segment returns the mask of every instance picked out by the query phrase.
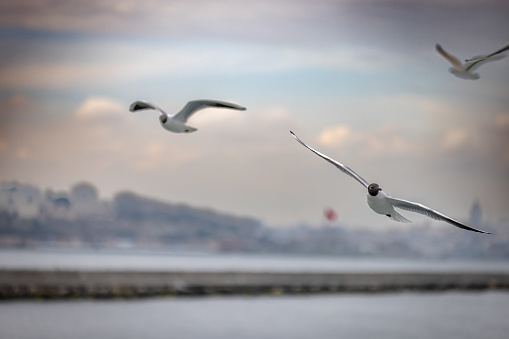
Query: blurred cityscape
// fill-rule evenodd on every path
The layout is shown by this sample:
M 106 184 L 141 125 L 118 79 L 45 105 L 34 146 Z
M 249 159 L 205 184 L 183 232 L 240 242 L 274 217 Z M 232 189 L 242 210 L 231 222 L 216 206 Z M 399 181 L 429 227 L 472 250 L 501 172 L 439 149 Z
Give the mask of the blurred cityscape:
M 433 227 L 428 224 L 411 224 L 404 228 L 358 229 L 335 222 L 324 221 L 323 225 L 296 225 L 292 227 L 271 227 L 254 218 L 241 217 L 206 209 L 160 201 L 131 192 L 119 192 L 110 200 L 100 200 L 98 188 L 88 183 L 78 183 L 68 192 L 43 191 L 35 186 L 14 182 L 0 183 L 0 247 L 40 247 L 141 249 L 183 251 L 269 253 L 319 255 L 403 257 L 422 258 L 485 258 L 502 259 L 509 258 L 509 220 L 487 221 L 483 218 L 481 206 L 478 201 L 473 202 L 467 224 L 494 233 L 487 235 L 462 230 L 446 224 L 442 227 Z

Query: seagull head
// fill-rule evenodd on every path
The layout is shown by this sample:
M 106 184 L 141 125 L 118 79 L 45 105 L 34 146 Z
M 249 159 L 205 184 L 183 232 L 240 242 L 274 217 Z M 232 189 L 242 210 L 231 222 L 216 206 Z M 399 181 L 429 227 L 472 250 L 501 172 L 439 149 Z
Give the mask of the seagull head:
M 368 192 L 371 196 L 375 196 L 379 193 L 378 192 L 382 190 L 377 183 L 373 183 L 368 186 Z
M 166 122 L 168 119 L 167 115 L 163 114 L 162 113 L 159 117 L 159 119 L 162 124 L 166 123 Z

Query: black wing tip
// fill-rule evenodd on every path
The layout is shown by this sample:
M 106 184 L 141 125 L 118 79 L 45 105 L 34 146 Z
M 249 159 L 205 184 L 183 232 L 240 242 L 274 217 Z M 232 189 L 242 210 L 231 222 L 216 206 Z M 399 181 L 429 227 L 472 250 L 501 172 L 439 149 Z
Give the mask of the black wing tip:
M 492 235 L 492 233 L 490 232 L 485 231 L 471 227 L 465 226 L 467 227 L 461 227 L 463 228 L 470 231 L 477 232 L 479 233 Z
M 188 101 L 187 104 L 194 103 L 207 103 L 210 107 L 225 108 L 234 109 L 243 111 L 247 110 L 247 108 L 243 106 L 234 103 L 213 99 L 195 99 Z
M 131 112 L 135 112 L 141 109 L 141 105 L 140 107 L 139 102 L 135 102 L 130 105 L 129 110 Z
M 135 112 L 141 110 L 149 109 L 153 109 L 150 104 L 146 101 L 142 100 L 137 100 L 130 105 L 129 110 L 131 112 Z
M 239 110 L 243 111 L 247 108 L 236 104 L 224 102 L 217 102 L 212 105 L 211 106 L 219 108 L 226 108 Z
M 299 139 L 294 132 L 290 130 L 291 135 L 300 143 L 305 146 L 308 147 L 308 146 L 304 144 L 304 142 Z

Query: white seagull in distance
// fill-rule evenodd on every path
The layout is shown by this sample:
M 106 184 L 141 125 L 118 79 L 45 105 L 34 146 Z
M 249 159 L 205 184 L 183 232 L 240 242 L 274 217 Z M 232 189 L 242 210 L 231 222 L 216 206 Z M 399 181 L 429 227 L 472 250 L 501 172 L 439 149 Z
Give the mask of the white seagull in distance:
M 410 223 L 410 221 L 395 211 L 394 207 L 422 214 L 436 220 L 440 220 L 445 221 L 457 227 L 476 232 L 490 234 L 490 233 L 467 226 L 443 214 L 421 204 L 412 202 L 405 200 L 391 197 L 382 190 L 377 183 L 368 184 L 368 182 L 348 167 L 321 153 L 308 146 L 303 142 L 291 131 L 290 132 L 292 135 L 299 143 L 338 168 L 339 170 L 353 178 L 364 186 L 368 190 L 367 201 L 370 208 L 377 213 L 385 215 L 396 221 L 406 223 Z
M 476 80 L 480 78 L 479 73 L 472 73 L 484 63 L 501 59 L 506 56 L 503 54 L 496 54 L 492 56 L 487 57 L 489 56 L 478 58 L 476 56 L 476 60 L 471 62 L 467 62 L 464 64 L 461 63 L 458 58 L 448 53 L 438 44 L 436 44 L 436 50 L 454 66 L 448 69 L 454 75 L 458 77 L 463 79 Z
M 491 57 L 506 51 L 509 50 L 509 43 L 505 45 L 491 53 L 486 55 L 477 56 L 469 59 L 467 59 L 464 61 L 468 63 L 471 62 L 481 61 L 483 60 Z
M 196 100 L 190 101 L 176 114 L 172 116 L 169 115 L 157 106 L 149 102 L 143 100 L 139 100 L 132 103 L 129 108 L 129 111 L 135 112 L 152 109 L 158 111 L 160 114 L 159 119 L 162 127 L 169 131 L 177 133 L 188 133 L 196 131 L 197 129 L 186 124 L 188 119 L 196 112 L 209 107 L 234 109 L 237 110 L 246 110 L 245 107 L 235 104 L 227 102 L 215 100 Z

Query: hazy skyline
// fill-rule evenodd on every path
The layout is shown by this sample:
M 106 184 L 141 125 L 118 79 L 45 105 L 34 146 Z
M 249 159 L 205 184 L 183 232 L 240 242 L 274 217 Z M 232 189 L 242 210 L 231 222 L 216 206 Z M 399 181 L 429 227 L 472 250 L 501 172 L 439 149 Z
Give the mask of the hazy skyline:
M 467 219 L 473 201 L 479 199 L 487 219 L 509 218 L 509 57 L 480 67 L 477 81 L 460 80 L 448 72 L 449 64 L 435 50 L 436 42 L 461 60 L 492 51 L 509 42 L 509 4 L 505 1 L 388 1 L 380 0 L 348 1 L 163 1 L 20 1 L 0 1 L 0 125 L 0 181 L 16 180 L 46 188 L 68 190 L 74 183 L 85 181 L 96 185 L 103 196 L 110 197 L 118 191 L 130 190 L 158 199 L 258 218 L 270 225 L 324 222 L 323 210 L 331 206 L 337 212 L 339 223 L 355 226 L 377 227 L 398 225 L 368 209 L 363 187 L 299 145 L 290 135 L 290 129 L 309 145 L 352 168 L 370 182 L 378 182 L 388 194 L 425 204 L 457 219 Z M 150 100 L 169 113 L 177 112 L 191 99 L 215 99 L 229 101 L 247 107 L 245 112 L 212 109 L 195 114 L 188 123 L 199 131 L 188 135 L 169 133 L 160 127 L 156 112 L 129 113 L 129 104 L 138 99 Z M 403 211 L 406 218 L 443 227 L 452 226 Z

